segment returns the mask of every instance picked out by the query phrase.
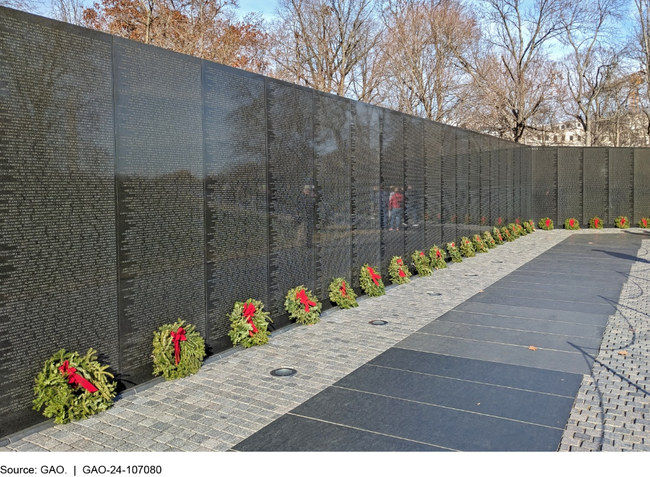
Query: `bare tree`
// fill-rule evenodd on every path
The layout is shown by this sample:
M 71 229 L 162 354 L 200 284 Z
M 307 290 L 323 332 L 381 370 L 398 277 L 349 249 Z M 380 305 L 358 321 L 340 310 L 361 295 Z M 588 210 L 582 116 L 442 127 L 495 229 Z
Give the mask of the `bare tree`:
M 607 27 L 616 19 L 621 8 L 621 0 L 584 0 L 580 2 L 569 2 L 562 12 L 561 17 L 564 33 L 562 41 L 571 50 L 563 62 L 564 76 L 568 99 L 563 104 L 564 111 L 578 120 L 584 131 L 585 146 L 592 146 L 593 128 L 592 121 L 595 103 L 610 79 L 619 61 L 620 52 L 604 44 L 604 37 L 607 33 Z
M 351 90 L 354 70 L 358 67 L 365 67 L 366 78 L 356 76 L 357 88 L 362 83 L 366 89 L 371 83 L 368 75 L 372 70 L 364 60 L 374 50 L 379 34 L 374 16 L 375 8 L 372 0 L 278 0 L 278 16 L 280 20 L 274 27 L 274 47 L 272 51 L 276 69 L 275 75 L 283 79 L 308 86 L 318 90 L 345 96 Z M 366 91 L 362 94 L 367 97 L 370 93 Z
M 650 0 L 634 0 L 636 9 L 636 42 L 637 58 L 641 68 L 641 72 L 644 80 L 643 103 L 642 111 L 646 118 L 646 131 L 648 136 L 650 136 L 650 41 Z
M 83 11 L 87 8 L 82 0 L 51 0 L 50 8 L 52 17 L 58 20 L 77 25 L 84 25 L 83 15 Z
M 557 75 L 553 64 L 548 58 L 546 49 L 550 41 L 555 39 L 562 33 L 561 13 L 565 5 L 565 0 L 480 0 L 482 5 L 482 16 L 486 21 L 484 28 L 484 49 L 472 57 L 459 53 L 458 57 L 461 64 L 472 77 L 476 88 L 488 102 L 485 106 L 493 110 L 492 114 L 499 122 L 497 127 L 507 129 L 506 136 L 517 142 L 522 141 L 532 119 L 543 110 L 554 93 Z

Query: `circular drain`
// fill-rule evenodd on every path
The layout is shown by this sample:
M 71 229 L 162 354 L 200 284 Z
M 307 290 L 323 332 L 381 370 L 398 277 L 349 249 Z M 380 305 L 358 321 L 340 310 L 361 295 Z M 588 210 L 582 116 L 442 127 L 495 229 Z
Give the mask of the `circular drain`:
M 293 375 L 297 374 L 297 370 L 296 370 L 292 368 L 278 368 L 273 370 L 269 373 L 273 376 L 280 377 L 294 376 Z
M 502 260 L 494 260 L 493 263 L 504 263 L 504 261 Z
M 429 292 L 428 295 L 431 296 L 442 296 L 442 293 L 434 292 Z
M 388 324 L 388 322 L 384 320 L 373 320 L 369 321 L 369 324 L 373 325 L 382 326 Z
M 476 277 L 480 275 L 476 274 L 465 274 L 465 276 L 470 277 Z

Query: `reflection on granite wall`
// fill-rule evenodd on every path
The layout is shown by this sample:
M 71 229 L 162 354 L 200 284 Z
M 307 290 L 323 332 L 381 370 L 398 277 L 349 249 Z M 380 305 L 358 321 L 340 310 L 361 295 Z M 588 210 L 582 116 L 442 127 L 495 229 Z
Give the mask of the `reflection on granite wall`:
M 0 430 L 0 438 L 43 419 L 31 409 L 32 383 L 44 360 L 61 348 L 84 351 L 93 346 L 125 387 L 151 379 L 151 334 L 162 324 L 181 318 L 197 326 L 212 354 L 230 347 L 228 314 L 237 300 L 262 299 L 278 328 L 290 323 L 283 307 L 287 290 L 301 284 L 309 288 L 329 307 L 327 287 L 333 277 L 344 277 L 358 290 L 359 269 L 367 263 L 385 273 L 393 255 L 403 256 L 522 218 L 536 218 L 577 212 L 602 214 L 611 224 L 616 214 L 649 215 L 650 195 L 642 186 L 650 175 L 650 156 L 643 150 L 535 150 L 480 134 L 420 119 L 175 53 L 0 7 Z M 578 182 L 585 184 L 580 192 L 571 188 Z M 580 155 L 582 167 L 572 161 Z

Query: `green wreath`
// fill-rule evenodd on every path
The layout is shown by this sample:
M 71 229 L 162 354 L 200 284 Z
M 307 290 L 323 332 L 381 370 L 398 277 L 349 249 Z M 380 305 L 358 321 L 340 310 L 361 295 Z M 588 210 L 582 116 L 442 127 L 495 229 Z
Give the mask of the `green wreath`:
M 530 226 L 530 228 L 529 232 L 534 232 L 536 231 L 534 222 L 531 218 L 531 220 L 527 221 Z
M 410 279 L 411 273 L 408 268 L 403 262 L 402 258 L 397 256 L 393 256 L 389 265 L 388 269 L 391 281 L 394 284 L 402 284 L 409 283 Z
M 507 227 L 502 227 L 501 230 L 502 237 L 505 243 L 506 242 L 513 242 L 515 239 L 510 232 Z
M 507 224 L 507 228 L 510 233 L 513 237 L 514 239 L 519 238 L 520 235 L 519 230 L 516 224 L 512 223 Z
M 110 366 L 103 366 L 97 361 L 96 351 L 90 348 L 84 357 L 75 352 L 67 352 L 62 348 L 44 363 L 44 367 L 35 379 L 33 409 L 39 411 L 44 406 L 43 415 L 50 418 L 54 416 L 56 424 L 62 424 L 75 420 L 83 419 L 112 407 L 115 394 L 116 383 L 107 381 L 114 376 L 105 370 Z
M 291 318 L 302 324 L 311 325 L 319 322 L 322 305 L 312 294 L 311 292 L 301 285 L 292 289 L 287 293 L 285 301 L 285 308 Z
M 460 252 L 463 257 L 470 258 L 475 256 L 475 252 L 474 247 L 473 247 L 471 242 L 468 237 L 461 237 L 460 240 Z
M 602 229 L 603 227 L 603 220 L 596 216 L 592 217 L 589 221 L 589 228 L 592 229 Z
M 363 291 L 370 297 L 378 297 L 385 294 L 385 288 L 381 277 L 378 272 L 367 264 L 364 264 L 360 272 L 360 285 Z
M 648 218 L 642 217 L 637 224 L 638 227 L 643 228 L 648 228 L 649 220 Z
M 423 276 L 430 276 L 433 272 L 430 261 L 427 255 L 422 251 L 416 250 L 411 256 L 414 265 L 418 275 Z
M 488 251 L 488 247 L 479 234 L 475 234 L 472 238 L 472 244 L 476 252 L 481 253 L 487 253 Z
M 205 354 L 205 342 L 193 325 L 186 324 L 184 320 L 179 319 L 173 324 L 162 325 L 154 334 L 152 359 L 153 357 L 153 375 L 162 375 L 167 381 L 188 376 L 197 373 L 202 365 Z
M 262 302 L 254 299 L 249 299 L 245 302 L 236 302 L 231 313 L 227 315 L 231 323 L 231 328 L 228 334 L 234 346 L 241 344 L 244 348 L 249 348 L 253 346 L 267 344 L 271 334 L 268 330 L 268 324 L 272 322 L 269 312 L 263 312 L 264 306 Z
M 484 231 L 482 235 L 483 242 L 484 242 L 486 246 L 490 249 L 494 249 L 497 245 L 493 237 L 489 231 Z
M 615 226 L 618 228 L 622 229 L 626 229 L 630 227 L 630 223 L 629 220 L 627 216 L 618 216 L 615 220 Z
M 446 261 L 447 255 L 445 251 L 434 244 L 430 249 L 429 254 L 430 261 L 432 267 L 436 269 L 440 269 L 447 268 Z
M 565 220 L 564 224 L 564 228 L 568 230 L 579 230 L 580 228 L 578 220 L 577 220 L 573 218 L 569 218 Z
M 503 237 L 500 231 L 497 227 L 494 227 L 491 234 L 494 240 L 497 245 L 501 245 L 505 242 L 504 241 Z
M 549 217 L 545 217 L 539 220 L 538 227 L 543 230 L 553 230 L 554 226 L 552 219 L 551 220 Z
M 519 234 L 519 236 L 526 236 L 528 233 L 526 229 L 520 224 L 516 224 L 517 229 Z
M 529 234 L 534 232 L 534 229 L 529 221 L 525 221 L 524 220 L 523 225 L 528 235 Z
M 356 295 L 354 291 L 345 280 L 344 278 L 334 278 L 330 284 L 329 289 L 329 299 L 342 309 L 347 309 L 357 307 Z
M 455 242 L 450 242 L 448 243 L 447 244 L 447 251 L 450 257 L 452 262 L 458 263 L 463 261 L 462 257 L 460 252 L 456 246 Z

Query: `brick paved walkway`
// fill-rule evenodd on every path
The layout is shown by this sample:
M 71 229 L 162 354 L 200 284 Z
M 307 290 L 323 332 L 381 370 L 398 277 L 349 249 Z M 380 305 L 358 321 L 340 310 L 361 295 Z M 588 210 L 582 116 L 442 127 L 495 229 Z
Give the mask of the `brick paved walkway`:
M 359 308 L 351 310 L 332 310 L 326 313 L 319 324 L 312 326 L 292 326 L 276 332 L 266 346 L 226 353 L 209 361 L 197 375 L 171 382 L 163 382 L 143 391 L 120 399 L 112 409 L 88 419 L 63 426 L 54 426 L 12 441 L 0 451 L 225 451 L 329 386 L 422 327 L 488 286 L 565 239 L 572 233 L 588 233 L 558 230 L 548 232 L 540 231 L 435 273 L 431 277 L 413 280 L 410 284 L 391 288 L 384 297 L 361 300 Z M 289 366 L 298 369 L 298 376 L 288 379 L 270 377 L 269 370 L 281 366 Z M 375 318 L 388 319 L 390 326 L 378 327 L 369 325 L 368 321 Z M 573 441 L 563 440 L 563 448 L 576 445 L 576 430 L 571 429 Z M 647 361 L 648 344 L 644 343 L 638 347 Z M 647 329 L 636 339 L 647 338 Z M 617 230 L 606 230 L 601 233 L 621 233 Z M 633 364 L 629 354 L 623 362 Z M 577 422 L 574 417 L 575 409 L 570 424 Z M 649 443 L 641 438 L 640 445 Z M 632 276 L 639 273 L 635 267 Z
M 603 338 L 591 375 L 584 377 L 567 425 L 560 447 L 560 451 L 620 451 L 625 450 L 650 451 L 650 247 L 650 240 L 644 240 L 630 272 L 629 279 L 622 289 L 616 313 L 610 317 Z

